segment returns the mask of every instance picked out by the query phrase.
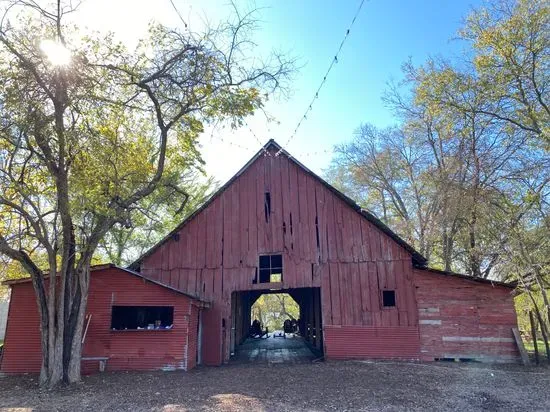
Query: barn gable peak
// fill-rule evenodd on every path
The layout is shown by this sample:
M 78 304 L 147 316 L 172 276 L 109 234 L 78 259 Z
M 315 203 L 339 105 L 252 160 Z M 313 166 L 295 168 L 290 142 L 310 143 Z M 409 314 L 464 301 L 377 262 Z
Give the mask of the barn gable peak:
M 167 241 L 173 238 L 187 223 L 204 210 L 243 174 L 247 171 L 252 164 L 262 156 L 285 156 L 306 173 L 318 181 L 339 198 L 363 217 L 372 223 L 411 254 L 413 264 L 418 267 L 425 267 L 427 264 L 427 259 L 380 220 L 370 212 L 364 209 L 352 199 L 331 185 L 322 178 L 313 172 L 295 158 L 273 139 L 270 139 L 240 170 L 221 187 L 199 208 L 188 217 L 172 231 L 130 265 L 128 269 L 135 270 L 139 270 L 142 261 L 156 250 Z

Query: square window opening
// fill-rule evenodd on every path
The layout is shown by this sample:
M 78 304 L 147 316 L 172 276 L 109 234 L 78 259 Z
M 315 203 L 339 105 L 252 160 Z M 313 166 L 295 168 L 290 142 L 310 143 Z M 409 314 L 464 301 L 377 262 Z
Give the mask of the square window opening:
M 270 283 L 277 283 L 282 281 L 282 274 L 280 273 L 273 273 L 271 274 L 270 275 Z
M 283 267 L 282 255 L 278 254 L 279 255 L 267 255 L 259 256 L 259 283 L 278 283 L 282 282 L 283 271 Z
M 384 290 L 383 292 L 382 290 L 382 295 L 383 307 L 395 307 L 396 305 L 396 300 L 395 291 L 393 290 Z
M 152 330 L 159 329 L 171 329 L 173 326 L 174 308 L 170 306 L 112 306 L 111 330 L 137 330 L 148 329 Z

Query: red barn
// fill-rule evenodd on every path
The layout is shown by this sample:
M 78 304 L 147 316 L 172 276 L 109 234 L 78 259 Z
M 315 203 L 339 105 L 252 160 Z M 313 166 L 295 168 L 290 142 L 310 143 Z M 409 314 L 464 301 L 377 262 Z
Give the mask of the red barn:
M 219 365 L 227 361 L 249 335 L 252 304 L 264 293 L 288 292 L 299 305 L 304 339 L 312 350 L 328 359 L 381 359 L 430 360 L 449 358 L 489 361 L 516 361 L 520 356 L 511 331 L 517 324 L 511 285 L 428 269 L 424 258 L 380 221 L 306 168 L 272 140 L 204 205 L 133 264 L 129 272 L 115 267 L 93 275 L 88 311 L 92 316 L 84 353 L 90 357 L 109 357 L 107 368 L 120 369 L 174 367 L 191 368 L 197 360 L 208 365 Z M 174 306 L 174 331 L 111 331 L 116 313 L 110 295 L 128 293 L 122 306 Z M 31 284 L 12 283 L 12 298 L 2 371 L 23 371 L 23 358 L 30 349 L 16 349 L 29 327 L 23 325 L 33 317 L 18 309 L 34 303 Z M 124 277 L 134 284 L 121 287 L 115 280 Z M 133 339 L 142 334 L 144 338 L 132 346 Z M 168 349 L 156 352 L 161 343 Z

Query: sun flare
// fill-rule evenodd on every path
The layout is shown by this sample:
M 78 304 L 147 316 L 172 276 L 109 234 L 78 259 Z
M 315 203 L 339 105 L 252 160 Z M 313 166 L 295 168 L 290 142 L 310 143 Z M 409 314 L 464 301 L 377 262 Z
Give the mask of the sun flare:
M 70 63 L 71 59 L 71 55 L 69 50 L 65 46 L 59 42 L 52 40 L 47 39 L 40 42 L 40 47 L 43 52 L 51 63 L 55 66 L 66 66 Z

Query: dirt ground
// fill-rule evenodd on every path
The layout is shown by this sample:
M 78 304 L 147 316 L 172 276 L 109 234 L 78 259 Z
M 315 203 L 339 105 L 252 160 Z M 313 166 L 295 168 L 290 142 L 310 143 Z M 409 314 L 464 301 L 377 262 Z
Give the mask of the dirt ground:
M 189 372 L 107 373 L 84 377 L 82 383 L 71 387 L 63 387 L 53 391 L 38 391 L 36 376 L 0 377 L 0 411 L 47 410 L 86 410 L 101 411 L 114 410 L 137 411 L 240 410 L 244 411 L 353 410 L 507 410 L 550 410 L 550 369 L 541 367 L 524 368 L 518 365 L 490 366 L 475 364 L 430 364 L 375 362 L 329 362 L 288 365 L 259 366 L 255 365 L 231 365 L 215 368 L 202 367 Z

